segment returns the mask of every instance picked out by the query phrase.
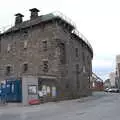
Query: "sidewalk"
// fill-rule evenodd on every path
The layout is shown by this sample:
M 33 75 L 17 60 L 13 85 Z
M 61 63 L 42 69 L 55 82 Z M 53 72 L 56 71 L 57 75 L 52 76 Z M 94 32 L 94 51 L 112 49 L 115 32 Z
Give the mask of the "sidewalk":
M 51 102 L 43 103 L 39 105 L 33 105 L 27 106 L 23 106 L 22 103 L 12 103 L 0 104 L 0 109 L 2 109 L 6 108 L 4 109 L 9 108 L 14 108 L 18 107 L 16 108 L 25 107 L 23 108 L 27 107 L 31 107 L 29 108 L 40 106 L 44 106 L 54 104 L 65 104 L 67 101 L 67 103 L 71 103 L 72 105 L 72 102 L 78 102 L 82 103 L 86 102 L 90 100 L 95 100 L 101 98 L 99 96 L 101 95 L 95 95 L 93 94 L 92 96 L 84 97 L 77 99 L 66 100 L 54 102 Z

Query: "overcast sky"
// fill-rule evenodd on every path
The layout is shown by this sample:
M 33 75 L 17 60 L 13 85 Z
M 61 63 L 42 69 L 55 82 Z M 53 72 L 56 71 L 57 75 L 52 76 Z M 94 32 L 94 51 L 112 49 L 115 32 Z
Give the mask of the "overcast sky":
M 120 42 L 120 0 L 1 0 L 0 3 L 0 28 L 4 29 L 3 28 L 3 26 L 7 26 L 13 24 L 14 24 L 14 14 L 15 14 L 19 12 L 25 15 L 24 20 L 29 19 L 30 14 L 29 9 L 35 7 L 42 11 L 40 11 L 39 15 L 52 12 L 55 11 L 59 11 L 61 12 L 70 18 L 76 23 L 77 27 L 78 30 L 88 39 L 92 46 L 94 51 L 93 66 L 93 71 L 99 75 L 104 79 L 108 76 L 109 72 L 111 72 L 115 70 L 115 56 L 120 53 L 119 40 Z

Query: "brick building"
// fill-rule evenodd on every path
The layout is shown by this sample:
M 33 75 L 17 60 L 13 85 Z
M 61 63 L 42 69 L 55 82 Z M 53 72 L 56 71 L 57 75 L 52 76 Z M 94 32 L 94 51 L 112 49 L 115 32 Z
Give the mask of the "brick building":
M 87 40 L 83 37 L 78 34 L 74 25 L 66 20 L 60 16 L 53 13 L 48 14 L 39 16 L 38 14 L 39 10 L 35 8 L 30 9 L 31 15 L 29 20 L 23 22 L 23 15 L 19 13 L 15 15 L 15 25 L 0 35 L 0 80 L 4 80 L 12 78 L 20 78 L 24 75 L 28 75 L 37 76 L 38 80 L 38 87 L 40 91 L 44 87 L 49 93 L 49 97 L 52 96 L 52 90 L 56 90 L 55 96 L 62 98 L 76 98 L 81 96 L 90 94 L 90 77 L 92 74 L 92 65 L 93 51 L 91 46 Z
M 94 91 L 102 91 L 104 88 L 103 80 L 94 73 L 92 73 L 92 77 L 90 81 L 91 83 L 91 89 Z

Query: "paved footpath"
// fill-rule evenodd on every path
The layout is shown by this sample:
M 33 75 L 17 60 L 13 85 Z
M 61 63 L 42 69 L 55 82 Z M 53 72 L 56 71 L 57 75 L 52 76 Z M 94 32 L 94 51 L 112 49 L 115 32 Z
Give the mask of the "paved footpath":
M 63 101 L 55 103 L 55 102 L 48 103 L 35 106 L 26 107 L 22 107 L 12 106 L 11 105 L 4 107 L 0 107 L 0 120 L 120 120 L 120 94 L 118 93 L 111 94 L 109 93 L 104 93 L 100 92 L 102 93 L 93 93 L 95 94 L 91 97 L 84 98 L 75 100 Z

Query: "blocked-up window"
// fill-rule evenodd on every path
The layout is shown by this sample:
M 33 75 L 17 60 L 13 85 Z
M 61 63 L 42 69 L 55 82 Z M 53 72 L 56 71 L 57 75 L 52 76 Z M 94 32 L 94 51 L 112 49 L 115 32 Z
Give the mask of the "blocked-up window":
M 24 42 L 24 49 L 27 49 L 28 43 L 28 41 L 26 39 Z
M 43 61 L 43 70 L 44 72 L 48 72 L 48 61 Z
M 11 44 L 8 44 L 7 48 L 7 52 L 10 52 L 11 48 Z

